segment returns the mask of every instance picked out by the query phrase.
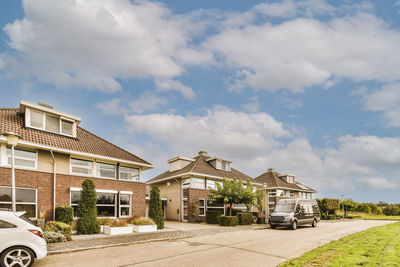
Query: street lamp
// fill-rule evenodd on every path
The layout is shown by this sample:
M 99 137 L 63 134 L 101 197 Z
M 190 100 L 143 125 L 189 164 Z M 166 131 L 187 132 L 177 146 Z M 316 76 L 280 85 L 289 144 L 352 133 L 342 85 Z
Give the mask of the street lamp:
M 16 206 L 15 187 L 15 177 L 14 158 L 14 149 L 18 142 L 21 137 L 17 134 L 13 132 L 6 132 L 1 134 L 7 138 L 7 143 L 10 147 L 11 146 L 11 156 L 12 176 L 12 186 L 11 184 L 12 192 L 12 211 L 16 212 Z
M 269 206 L 269 202 L 267 198 L 268 198 L 267 193 L 267 183 L 265 183 L 263 184 L 264 192 L 265 212 L 265 220 L 268 220 Z

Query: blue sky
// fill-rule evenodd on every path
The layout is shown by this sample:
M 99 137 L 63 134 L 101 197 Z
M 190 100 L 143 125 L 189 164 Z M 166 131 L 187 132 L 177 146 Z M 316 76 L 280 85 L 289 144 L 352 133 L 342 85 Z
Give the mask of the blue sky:
M 143 174 L 146 180 L 166 170 L 168 159 L 178 155 L 194 158 L 199 150 L 207 150 L 209 154 L 233 161 L 233 167 L 255 177 L 272 167 L 282 173 L 295 173 L 300 181 L 318 190 L 318 197 L 338 197 L 342 194 L 359 201 L 378 201 L 399 202 L 400 176 L 400 89 L 400 60 L 399 1 L 331 1 L 315 0 L 293 1 L 121 1 L 79 1 L 26 0 L 22 1 L 1 1 L 0 6 L 0 73 L 1 107 L 17 107 L 20 100 L 49 103 L 57 109 L 82 117 L 81 126 L 121 146 L 153 163 L 156 168 Z

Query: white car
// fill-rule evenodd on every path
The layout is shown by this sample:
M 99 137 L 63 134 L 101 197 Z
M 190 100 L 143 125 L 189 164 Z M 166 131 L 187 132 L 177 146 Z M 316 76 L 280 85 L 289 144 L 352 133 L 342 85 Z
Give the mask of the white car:
M 41 229 L 32 223 L 28 218 L 24 217 L 24 212 L 16 212 L 0 210 L 0 266 L 4 267 L 13 266 L 27 267 L 31 266 L 36 258 L 39 259 L 44 258 L 47 254 L 47 245 Z

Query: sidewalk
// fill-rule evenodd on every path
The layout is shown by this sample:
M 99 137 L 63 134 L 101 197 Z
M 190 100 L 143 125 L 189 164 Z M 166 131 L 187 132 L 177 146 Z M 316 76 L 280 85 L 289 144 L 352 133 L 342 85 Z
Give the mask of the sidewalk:
M 156 232 L 146 233 L 134 233 L 126 235 L 111 236 L 105 235 L 95 235 L 91 238 L 87 236 L 81 238 L 78 236 L 72 241 L 61 243 L 52 243 L 47 245 L 49 255 L 56 254 L 67 253 L 86 250 L 115 246 L 127 245 L 137 243 L 155 241 L 184 238 L 229 232 L 241 231 L 266 228 L 266 225 L 256 225 L 227 227 L 223 227 L 216 225 L 181 223 L 174 222 L 172 223 L 166 223 L 167 228 Z

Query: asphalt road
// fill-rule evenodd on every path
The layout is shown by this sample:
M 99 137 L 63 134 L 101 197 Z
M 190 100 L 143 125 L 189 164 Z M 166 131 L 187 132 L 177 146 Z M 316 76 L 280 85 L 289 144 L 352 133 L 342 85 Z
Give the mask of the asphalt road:
M 345 236 L 374 227 L 392 223 L 387 221 L 342 221 L 344 222 L 324 223 L 318 224 L 317 228 L 301 227 L 295 231 L 283 229 L 274 229 L 248 230 L 167 241 L 153 242 L 124 246 L 105 248 L 66 254 L 52 255 L 37 261 L 33 267 L 49 266 L 169 266 L 275 266 L 289 259 L 300 256 L 305 252 Z

